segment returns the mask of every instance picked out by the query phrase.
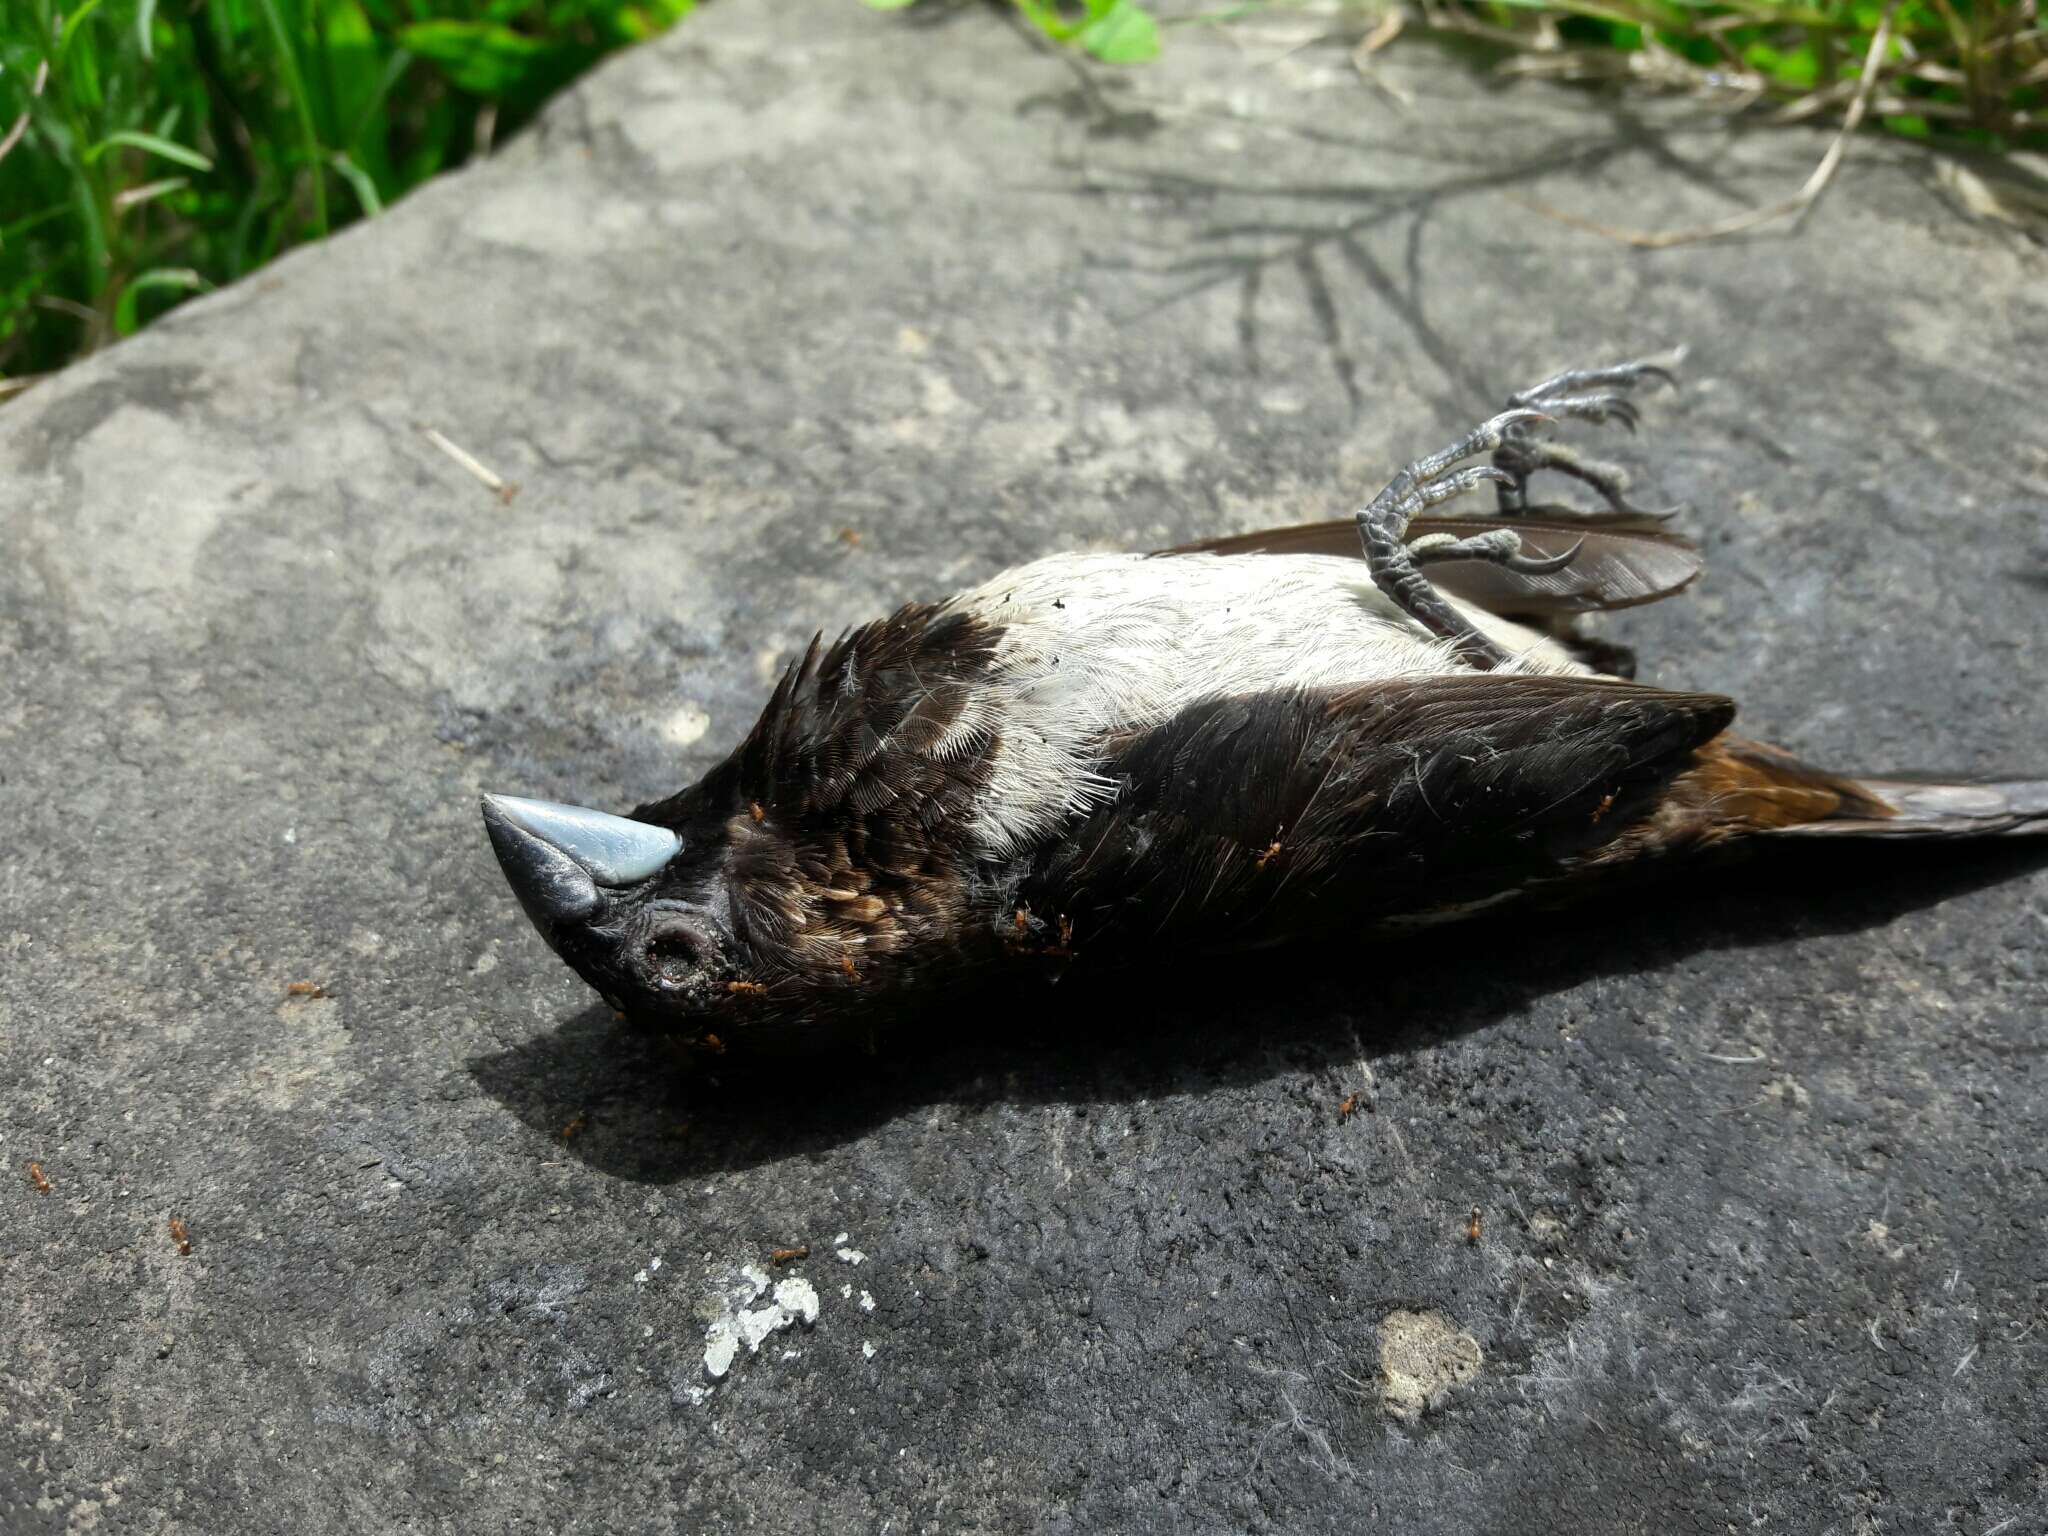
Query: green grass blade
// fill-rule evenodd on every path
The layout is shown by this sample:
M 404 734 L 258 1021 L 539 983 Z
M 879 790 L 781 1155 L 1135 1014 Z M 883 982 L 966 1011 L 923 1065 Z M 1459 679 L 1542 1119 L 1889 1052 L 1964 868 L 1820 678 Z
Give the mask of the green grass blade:
M 138 300 L 142 293 L 155 290 L 201 291 L 211 286 L 199 272 L 189 268 L 156 268 L 138 274 L 125 284 L 115 306 L 114 327 L 116 334 L 124 337 L 133 334 L 138 324 Z
M 357 149 L 374 118 L 383 111 L 392 91 L 413 63 L 414 57 L 408 49 L 400 48 L 395 50 L 386 61 L 380 78 L 363 103 L 356 117 L 346 128 L 345 150 L 352 151 Z
M 98 7 L 102 0 L 86 0 L 85 4 L 65 20 L 54 53 L 53 64 L 60 66 L 65 62 L 72 43 L 84 24 Z
M 329 161 L 334 170 L 353 189 L 365 217 L 375 217 L 383 212 L 383 205 L 373 179 L 344 152 L 336 152 Z
M 84 160 L 89 164 L 95 162 L 110 149 L 124 146 L 137 148 L 197 171 L 210 173 L 214 168 L 211 160 L 198 152 L 158 135 L 137 130 L 121 130 L 109 135 L 85 151 Z
M 314 234 L 323 238 L 329 229 L 323 160 L 312 108 L 292 37 L 286 27 L 275 0 L 255 0 L 270 35 L 298 126 L 305 166 L 312 183 Z
M 5 225 L 0 225 L 0 249 L 4 249 L 8 241 L 15 239 L 50 221 L 61 217 L 72 210 L 73 204 L 68 200 L 53 205 Z

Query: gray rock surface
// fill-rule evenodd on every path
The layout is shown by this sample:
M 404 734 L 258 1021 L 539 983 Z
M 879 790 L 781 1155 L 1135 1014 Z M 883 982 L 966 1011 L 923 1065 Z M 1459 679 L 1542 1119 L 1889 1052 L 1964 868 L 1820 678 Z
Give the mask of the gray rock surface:
M 1156 69 L 1095 82 L 981 10 L 884 19 L 846 0 L 728 0 L 577 88 L 503 154 L 39 387 L 0 415 L 0 1531 L 536 1531 L 2041 1532 L 2048 1503 L 2046 876 L 2024 851 L 1766 869 L 1537 925 L 963 1008 L 946 1033 L 863 1069 L 680 1086 L 544 951 L 501 886 L 475 815 L 484 786 L 624 807 L 691 778 L 733 742 L 804 637 L 1076 542 L 1129 546 L 1335 511 L 1553 365 L 1692 341 L 1691 381 L 1634 448 L 1712 548 L 1711 574 L 1689 600 L 1616 620 L 1655 680 L 1737 693 L 1751 730 L 1844 765 L 2042 769 L 2048 291 L 2037 246 L 1957 220 L 1917 152 L 1865 141 L 1801 231 L 1641 253 L 1531 211 L 1660 228 L 1717 216 L 1796 186 L 1824 141 L 1538 87 L 1504 89 L 1420 45 L 1378 65 L 1412 105 L 1357 84 L 1345 52 L 1188 28 Z M 520 487 L 502 501 L 435 447 L 427 427 Z

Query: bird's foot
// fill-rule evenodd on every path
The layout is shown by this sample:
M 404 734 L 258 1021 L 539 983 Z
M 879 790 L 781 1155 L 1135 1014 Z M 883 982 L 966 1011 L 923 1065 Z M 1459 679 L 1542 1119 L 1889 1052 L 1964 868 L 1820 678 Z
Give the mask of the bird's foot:
M 1439 532 L 1408 544 L 1406 533 L 1412 518 L 1483 483 L 1495 483 L 1502 511 L 1510 515 L 1525 510 L 1528 478 L 1541 468 L 1559 471 L 1589 483 L 1608 503 L 1607 511 L 1578 514 L 1590 522 L 1669 516 L 1637 509 L 1626 501 L 1626 480 L 1620 468 L 1585 459 L 1537 436 L 1537 429 L 1561 419 L 1619 422 L 1633 430 L 1640 413 L 1626 392 L 1646 379 L 1675 383 L 1666 366 L 1643 360 L 1607 368 L 1566 371 L 1510 397 L 1509 409 L 1489 419 L 1448 447 L 1407 465 L 1356 517 L 1372 580 L 1391 601 L 1433 634 L 1451 642 L 1466 662 L 1485 671 L 1507 663 L 1509 655 L 1445 600 L 1422 574 L 1423 566 L 1453 560 L 1484 560 L 1520 574 L 1548 574 L 1569 565 L 1580 547 L 1544 558 L 1523 554 L 1522 540 L 1509 529 L 1495 529 L 1462 539 Z M 1492 456 L 1487 464 L 1467 463 L 1483 453 Z
M 1648 518 L 1663 520 L 1675 515 L 1677 508 L 1650 510 L 1633 506 L 1627 498 L 1628 477 L 1619 466 L 1581 456 L 1562 445 L 1538 437 L 1531 423 L 1510 428 L 1491 462 L 1507 477 L 1495 485 L 1499 511 L 1509 514 L 1526 508 L 1528 480 L 1540 470 L 1552 470 L 1583 481 L 1607 502 L 1605 511 L 1573 511 L 1572 515 L 1593 522 Z M 1552 419 L 1576 419 L 1598 424 L 1617 422 L 1633 433 L 1640 418 L 1639 408 L 1626 392 L 1647 381 L 1677 387 L 1672 368 L 1682 357 L 1682 352 L 1671 357 L 1671 366 L 1647 359 L 1598 369 L 1568 370 L 1509 397 L 1510 407 L 1535 409 Z

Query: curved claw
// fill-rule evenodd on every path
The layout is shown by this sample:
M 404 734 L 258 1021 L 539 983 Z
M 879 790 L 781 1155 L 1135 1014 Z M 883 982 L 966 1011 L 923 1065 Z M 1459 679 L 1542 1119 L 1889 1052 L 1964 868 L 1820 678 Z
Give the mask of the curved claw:
M 1483 424 L 1481 432 L 1487 436 L 1502 437 L 1514 429 L 1522 426 L 1555 425 L 1557 417 L 1546 411 L 1530 407 L 1516 407 L 1497 415 Z
M 1618 421 L 1633 433 L 1637 430 L 1641 414 L 1640 407 L 1632 400 L 1620 393 L 1604 393 L 1569 396 L 1546 402 L 1556 414 L 1600 424 L 1612 420 Z
M 1606 388 L 1626 390 L 1646 381 L 1662 382 L 1675 390 L 1679 383 L 1673 368 L 1683 361 L 1686 349 L 1680 347 L 1663 354 L 1670 364 L 1644 359 L 1601 368 L 1566 370 L 1508 398 L 1511 404 L 1555 403 L 1573 391 Z
M 1553 574 L 1571 565 L 1578 557 L 1585 545 L 1585 537 L 1581 536 L 1570 548 L 1554 556 L 1546 557 L 1536 557 L 1514 554 L 1501 562 L 1505 568 L 1515 573 L 1525 575 L 1544 575 Z

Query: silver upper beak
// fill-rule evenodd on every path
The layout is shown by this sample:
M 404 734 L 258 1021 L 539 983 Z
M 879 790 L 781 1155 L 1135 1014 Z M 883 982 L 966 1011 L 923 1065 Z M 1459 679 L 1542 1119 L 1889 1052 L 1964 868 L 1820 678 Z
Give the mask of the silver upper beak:
M 582 807 L 488 793 L 482 799 L 487 822 L 495 815 L 574 858 L 599 885 L 617 887 L 636 883 L 661 869 L 682 845 L 680 837 L 668 829 Z

